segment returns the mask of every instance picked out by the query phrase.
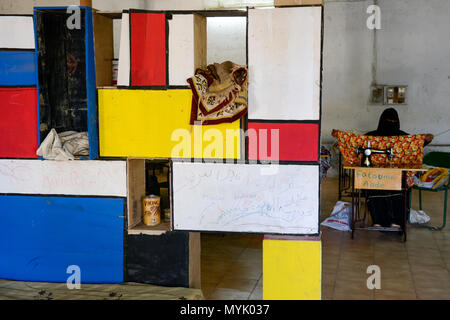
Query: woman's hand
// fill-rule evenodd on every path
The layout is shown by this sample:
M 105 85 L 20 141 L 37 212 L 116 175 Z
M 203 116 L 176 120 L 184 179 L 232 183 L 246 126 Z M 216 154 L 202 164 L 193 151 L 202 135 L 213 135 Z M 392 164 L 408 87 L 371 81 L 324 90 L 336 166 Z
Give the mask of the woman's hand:
M 334 129 L 332 131 L 332 136 L 336 138 L 338 137 L 338 130 Z
M 429 143 L 433 140 L 434 136 L 433 134 L 426 134 L 425 136 L 425 140 L 428 144 Z

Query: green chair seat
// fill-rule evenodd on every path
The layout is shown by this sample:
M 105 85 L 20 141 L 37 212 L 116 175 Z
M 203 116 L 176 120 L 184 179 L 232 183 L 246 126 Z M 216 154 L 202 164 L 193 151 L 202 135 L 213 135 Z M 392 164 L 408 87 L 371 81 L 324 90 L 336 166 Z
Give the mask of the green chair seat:
M 423 159 L 423 163 L 430 166 L 443 168 L 450 169 L 450 153 L 446 152 L 431 152 L 425 155 Z M 443 223 L 440 227 L 422 226 L 424 228 L 428 228 L 434 230 L 441 230 L 445 227 L 446 223 L 447 205 L 447 201 L 448 191 L 450 188 L 450 182 L 446 182 L 448 184 L 436 189 L 432 189 L 418 186 L 414 186 L 413 188 L 419 191 L 419 209 L 422 210 L 422 191 L 440 192 L 443 191 L 445 192 L 444 200 Z
M 422 190 L 426 191 L 437 192 L 444 191 L 449 188 L 449 186 L 445 186 L 435 189 L 433 189 L 417 186 L 412 187 L 417 190 Z

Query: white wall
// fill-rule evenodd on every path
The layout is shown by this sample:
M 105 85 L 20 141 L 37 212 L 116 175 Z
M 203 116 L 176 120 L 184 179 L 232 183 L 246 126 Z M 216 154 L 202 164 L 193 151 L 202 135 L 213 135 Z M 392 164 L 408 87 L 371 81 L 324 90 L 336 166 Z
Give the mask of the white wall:
M 376 106 L 369 103 L 369 91 L 373 75 L 372 70 L 373 57 L 376 53 L 376 81 L 381 84 L 398 84 L 408 85 L 408 105 L 395 107 L 399 114 L 402 130 L 411 133 L 431 133 L 436 134 L 450 128 L 450 101 L 449 78 L 450 43 L 447 41 L 450 30 L 450 0 L 432 0 L 428 1 L 416 0 L 377 0 L 381 10 L 381 30 L 376 31 L 376 45 L 374 50 L 374 32 L 366 28 L 366 19 L 370 16 L 365 11 L 374 1 L 345 2 L 328 0 L 325 5 L 325 27 L 323 69 L 322 142 L 332 142 L 331 132 L 333 128 L 345 130 L 366 131 L 376 129 L 379 116 L 387 106 Z M 434 144 L 450 144 L 450 132 L 435 138 Z
M 237 64 L 246 65 L 246 17 L 207 17 L 207 64 L 220 63 L 229 60 Z
M 57 2 L 49 0 L 11 0 L 7 1 L 3 0 L 0 3 L 0 14 L 33 14 L 33 7 L 38 6 L 53 6 L 57 3 L 58 6 L 67 6 L 76 3 L 76 1 L 70 0 L 58 0 Z
M 450 0 L 431 0 L 427 1 L 415 0 L 390 1 L 382 0 L 380 4 L 384 21 L 383 29 L 379 33 L 377 50 L 378 58 L 377 78 L 380 83 L 404 84 L 408 85 L 408 104 L 405 108 L 399 107 L 401 121 L 404 131 L 418 133 L 429 132 L 437 134 L 450 128 L 450 23 Z M 450 131 L 446 134 L 435 138 L 434 143 L 439 144 L 450 144 Z

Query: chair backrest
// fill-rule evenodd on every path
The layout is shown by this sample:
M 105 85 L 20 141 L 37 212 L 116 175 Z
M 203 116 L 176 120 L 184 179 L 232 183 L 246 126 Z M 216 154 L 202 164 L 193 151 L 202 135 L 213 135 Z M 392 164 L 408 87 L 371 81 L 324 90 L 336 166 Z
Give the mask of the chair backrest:
M 432 166 L 450 169 L 450 153 L 448 152 L 431 152 L 427 154 L 426 154 L 423 159 L 423 163 Z

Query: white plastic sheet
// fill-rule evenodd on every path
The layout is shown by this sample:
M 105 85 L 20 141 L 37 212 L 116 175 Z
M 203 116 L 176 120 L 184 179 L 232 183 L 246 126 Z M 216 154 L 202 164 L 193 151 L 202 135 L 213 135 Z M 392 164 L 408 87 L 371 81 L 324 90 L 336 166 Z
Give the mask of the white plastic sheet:
M 430 217 L 423 211 L 421 210 L 417 211 L 411 208 L 410 211 L 409 222 L 413 224 L 422 224 L 426 223 L 430 221 Z

